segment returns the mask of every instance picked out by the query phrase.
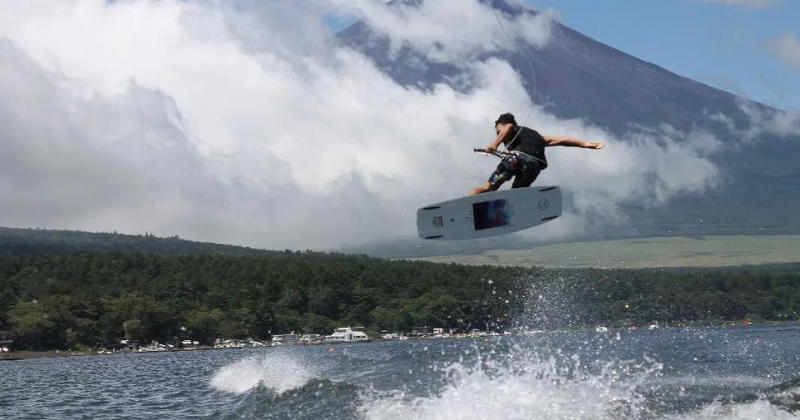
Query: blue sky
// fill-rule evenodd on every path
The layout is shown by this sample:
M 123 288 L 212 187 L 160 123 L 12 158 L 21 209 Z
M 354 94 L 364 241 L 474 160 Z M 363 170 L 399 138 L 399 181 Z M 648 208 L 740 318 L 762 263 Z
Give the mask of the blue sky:
M 769 3 L 762 7 L 747 6 L 748 1 L 654 0 L 610 0 L 596 1 L 574 0 L 536 0 L 531 2 L 537 9 L 552 7 L 560 12 L 563 23 L 599 41 L 684 76 L 784 109 L 800 109 L 800 69 L 794 69 L 770 52 L 770 41 L 790 33 L 797 39 L 800 34 L 800 0 L 756 1 L 749 2 L 754 4 Z
M 553 8 L 558 11 L 564 24 L 608 45 L 687 77 L 782 109 L 800 109 L 800 44 L 795 44 L 800 37 L 800 0 L 605 0 L 599 1 L 577 0 L 525 0 L 537 9 Z M 772 51 L 769 45 L 777 39 L 788 36 L 795 57 L 794 65 L 781 60 Z M 332 28 L 342 29 L 349 21 L 332 19 L 328 23 Z

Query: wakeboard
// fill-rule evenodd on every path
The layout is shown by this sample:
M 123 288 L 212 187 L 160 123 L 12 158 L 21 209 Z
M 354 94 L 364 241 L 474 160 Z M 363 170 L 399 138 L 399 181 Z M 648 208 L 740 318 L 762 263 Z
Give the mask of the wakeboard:
M 543 186 L 502 190 L 465 197 L 434 204 L 418 209 L 417 214 L 417 225 L 419 238 L 429 240 L 469 240 L 509 234 L 534 227 L 558 218 L 562 213 L 562 201 L 560 188 L 556 186 Z

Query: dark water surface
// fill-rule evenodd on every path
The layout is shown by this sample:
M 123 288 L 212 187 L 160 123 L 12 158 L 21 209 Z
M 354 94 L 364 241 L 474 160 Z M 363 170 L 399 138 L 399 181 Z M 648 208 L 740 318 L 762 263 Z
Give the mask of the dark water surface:
M 259 418 L 290 419 L 639 419 L 796 419 L 800 414 L 800 324 L 786 324 L 777 326 L 643 330 L 616 333 L 576 332 L 548 332 L 519 337 L 384 342 L 344 345 L 326 345 L 42 359 L 0 363 L 0 418 L 16 419 L 209 418 L 222 419 Z

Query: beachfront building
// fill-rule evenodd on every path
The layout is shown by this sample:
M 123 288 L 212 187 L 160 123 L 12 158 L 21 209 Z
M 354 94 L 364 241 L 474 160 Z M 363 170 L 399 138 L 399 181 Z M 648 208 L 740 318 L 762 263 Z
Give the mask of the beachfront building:
M 293 344 L 297 343 L 300 337 L 293 333 L 289 334 L 277 334 L 272 336 L 272 345 L 277 346 L 289 344 Z
M 414 336 L 428 336 L 433 334 L 433 328 L 428 326 L 423 326 L 421 327 L 413 327 L 411 331 L 411 335 Z

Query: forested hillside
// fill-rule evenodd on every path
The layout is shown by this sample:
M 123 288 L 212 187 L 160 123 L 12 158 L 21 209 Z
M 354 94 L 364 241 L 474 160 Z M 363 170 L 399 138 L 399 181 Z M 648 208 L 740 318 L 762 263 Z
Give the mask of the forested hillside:
M 113 253 L 72 256 L 0 258 L 0 324 L 8 324 L 26 347 L 42 348 L 113 343 L 123 338 L 166 341 L 185 336 L 207 342 L 218 337 L 266 337 L 271 333 L 297 331 L 329 334 L 338 325 L 361 325 L 366 327 L 400 330 L 416 325 L 438 325 L 464 328 L 503 318 L 511 310 L 509 302 L 518 302 L 508 294 L 517 284 L 517 270 L 437 265 L 432 263 L 390 262 L 366 258 L 309 253 L 287 253 L 265 257 L 195 256 L 162 256 Z
M 177 256 L 114 252 L 98 254 L 0 257 L 0 329 L 11 329 L 18 341 L 18 347 L 33 349 L 105 346 L 125 339 L 171 341 L 189 338 L 209 343 L 216 338 L 267 338 L 271 333 L 302 332 L 330 334 L 335 326 L 363 326 L 371 330 L 405 331 L 417 325 L 461 329 L 553 328 L 640 325 L 650 323 L 735 320 L 748 318 L 770 320 L 797 320 L 800 309 L 800 273 L 782 275 L 711 272 L 674 272 L 622 270 L 551 270 L 461 266 L 315 253 L 286 252 L 244 257 L 213 255 Z
M 185 240 L 175 237 L 160 238 L 149 234 L 141 235 L 129 235 L 114 233 L 95 233 L 78 231 L 12 228 L 0 227 L 0 256 L 29 255 L 50 255 L 107 252 L 116 250 L 126 252 L 138 252 L 169 255 L 209 254 L 232 255 L 261 255 L 271 252 L 262 250 L 238 246 Z

